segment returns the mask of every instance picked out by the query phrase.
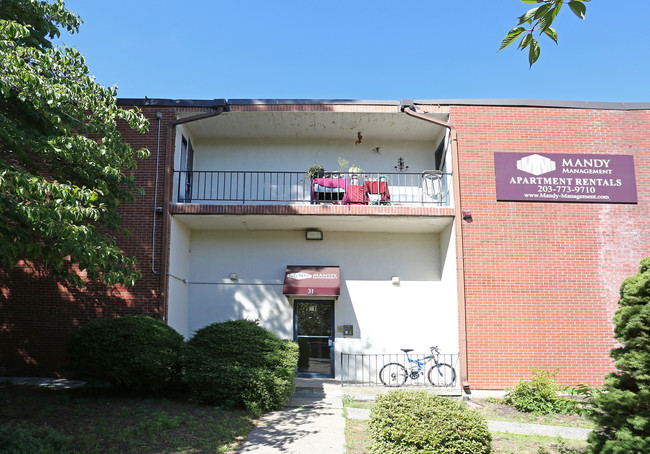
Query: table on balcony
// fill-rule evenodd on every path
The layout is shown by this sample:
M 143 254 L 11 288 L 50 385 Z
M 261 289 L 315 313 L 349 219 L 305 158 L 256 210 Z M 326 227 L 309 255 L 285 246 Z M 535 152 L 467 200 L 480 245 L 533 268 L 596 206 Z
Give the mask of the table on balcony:
M 348 188 L 348 181 L 346 178 L 332 177 L 324 177 L 320 178 L 312 178 L 312 202 L 321 202 L 344 203 L 348 203 L 348 196 L 347 192 Z
M 376 203 L 390 203 L 390 197 L 389 188 L 386 181 L 365 181 L 365 191 L 367 199 L 371 203 L 375 202 Z
M 363 184 L 354 184 L 352 183 L 348 184 L 346 196 L 348 204 L 367 204 L 368 199 L 367 198 L 366 192 Z

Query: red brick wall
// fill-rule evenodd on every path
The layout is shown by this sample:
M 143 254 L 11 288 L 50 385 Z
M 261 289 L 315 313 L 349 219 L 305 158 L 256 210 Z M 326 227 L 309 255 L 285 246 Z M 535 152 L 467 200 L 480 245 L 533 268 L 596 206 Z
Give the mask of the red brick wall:
M 136 177 L 137 184 L 145 189 L 146 195 L 137 197 L 135 204 L 125 204 L 122 208 L 123 225 L 131 231 L 130 237 L 117 239 L 127 255 L 136 256 L 143 276 L 133 288 L 109 287 L 96 283 L 90 283 L 85 289 L 76 289 L 63 284 L 50 277 L 46 271 L 23 263 L 12 270 L 0 270 L 0 376 L 66 376 L 65 345 L 73 329 L 93 318 L 104 316 L 117 316 L 129 313 L 161 317 L 159 276 L 152 271 L 152 244 L 156 166 L 157 132 L 156 112 L 164 113 L 161 134 L 161 159 L 159 165 L 159 175 L 161 187 L 164 167 L 165 123 L 175 118 L 171 108 L 146 108 L 142 111 L 151 121 L 150 132 L 144 136 L 130 131 L 123 138 L 137 148 L 146 147 L 151 151 L 151 157 L 139 162 Z M 161 218 L 159 214 L 156 236 L 156 260 L 153 266 L 156 272 L 160 271 L 161 231 Z M 158 191 L 158 205 L 162 206 L 162 192 Z
M 623 278 L 637 272 L 639 261 L 650 253 L 650 235 L 648 224 L 650 213 L 650 111 L 609 111 L 549 108 L 452 106 L 450 121 L 457 127 L 462 209 L 472 211 L 473 223 L 463 223 L 466 289 L 468 372 L 470 385 L 476 389 L 497 389 L 514 385 L 520 378 L 529 379 L 533 368 L 546 369 L 561 368 L 557 379 L 566 384 L 584 382 L 597 386 L 614 366 L 608 352 L 614 347 L 612 316 L 617 308 L 618 289 Z M 562 203 L 544 202 L 496 202 L 493 152 L 625 154 L 634 156 L 639 204 Z

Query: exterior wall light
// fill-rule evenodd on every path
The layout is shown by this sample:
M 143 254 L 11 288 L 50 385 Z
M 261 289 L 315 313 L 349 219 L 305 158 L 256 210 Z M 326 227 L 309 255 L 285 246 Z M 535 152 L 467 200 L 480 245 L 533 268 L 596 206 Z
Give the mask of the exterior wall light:
M 310 229 L 306 230 L 305 235 L 306 240 L 323 240 L 323 233 L 321 230 L 315 229 Z
M 393 276 L 391 280 L 392 284 L 396 286 L 400 285 L 400 280 L 399 276 Z
M 399 159 L 398 157 L 397 165 L 395 166 L 394 167 L 396 171 L 400 172 L 404 172 L 409 169 L 409 165 L 405 165 L 405 161 L 404 158 L 400 157 Z
M 230 280 L 233 281 L 237 281 L 239 278 L 237 273 L 230 273 Z

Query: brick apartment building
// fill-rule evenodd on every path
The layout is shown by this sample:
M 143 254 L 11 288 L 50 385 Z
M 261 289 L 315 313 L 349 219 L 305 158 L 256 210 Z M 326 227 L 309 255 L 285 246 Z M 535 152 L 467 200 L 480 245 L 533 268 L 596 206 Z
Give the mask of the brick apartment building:
M 150 157 L 139 163 L 135 179 L 147 193 L 122 210 L 123 223 L 132 233 L 120 243 L 128 254 L 136 256 L 144 277 L 132 288 L 108 287 L 92 282 L 81 290 L 56 281 L 35 264 L 21 263 L 0 275 L 0 376 L 67 375 L 64 344 L 74 328 L 95 317 L 143 314 L 161 318 L 187 337 L 207 323 L 236 318 L 253 318 L 285 339 L 307 338 L 318 361 L 306 375 L 350 377 L 342 359 L 347 354 L 386 355 L 407 347 L 424 352 L 435 344 L 455 362 L 459 385 L 473 389 L 502 389 L 530 376 L 532 369 L 560 369 L 560 382 L 598 385 L 614 365 L 608 354 L 614 346 L 612 317 L 617 307 L 619 285 L 650 251 L 650 104 L 531 101 L 524 100 L 432 101 L 196 100 L 122 99 L 122 106 L 138 106 L 152 124 L 146 136 L 124 131 L 124 141 L 150 150 Z M 309 179 L 305 172 L 315 164 L 325 169 Z

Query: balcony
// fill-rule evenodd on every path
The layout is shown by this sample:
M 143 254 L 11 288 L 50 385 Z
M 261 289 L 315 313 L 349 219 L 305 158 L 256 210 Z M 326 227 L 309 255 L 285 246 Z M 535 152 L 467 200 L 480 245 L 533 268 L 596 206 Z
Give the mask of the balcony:
M 239 171 L 194 171 L 174 171 L 175 202 L 181 204 L 189 203 L 204 205 L 316 205 L 332 204 L 336 205 L 405 206 L 450 207 L 449 189 L 452 175 L 437 171 L 383 173 L 353 172 L 325 172 L 314 178 L 307 178 L 305 172 Z

